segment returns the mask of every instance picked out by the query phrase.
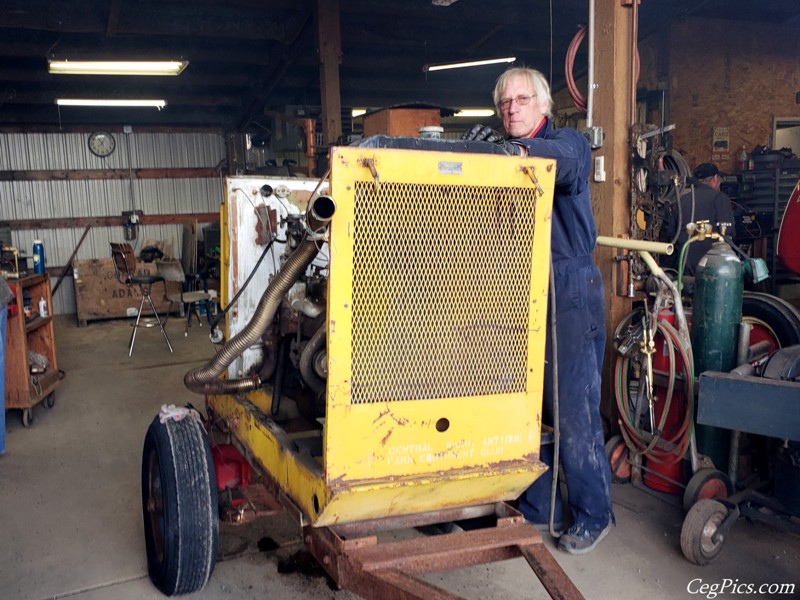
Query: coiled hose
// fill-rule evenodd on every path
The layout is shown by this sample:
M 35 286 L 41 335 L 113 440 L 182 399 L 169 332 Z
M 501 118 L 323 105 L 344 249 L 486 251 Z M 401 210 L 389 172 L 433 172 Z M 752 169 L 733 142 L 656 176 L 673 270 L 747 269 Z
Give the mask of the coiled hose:
M 586 98 L 579 89 L 574 74 L 574 65 L 576 56 L 579 48 L 587 33 L 588 28 L 587 25 L 581 24 L 569 45 L 565 58 L 565 74 L 566 84 L 571 98 L 575 106 L 580 112 L 586 114 L 588 105 Z M 640 66 L 638 48 L 637 47 L 634 59 L 635 71 L 635 82 L 639 81 Z
M 257 389 L 262 383 L 258 375 L 254 374 L 247 378 L 222 380 L 218 378 L 238 356 L 259 340 L 273 319 L 285 295 L 294 284 L 304 273 L 318 252 L 318 237 L 307 233 L 297 248 L 293 251 L 284 265 L 270 283 L 262 296 L 252 318 L 244 328 L 223 346 L 207 364 L 187 372 L 184 378 L 184 384 L 191 391 L 201 394 L 213 394 L 240 393 Z M 335 212 L 335 204 L 331 198 L 322 196 L 315 199 L 306 212 L 306 219 L 308 230 L 314 233 L 318 233 L 325 228 Z
M 630 402 L 630 382 L 629 377 L 631 356 L 618 356 L 615 366 L 615 396 L 620 417 L 621 432 L 628 448 L 656 463 L 665 464 L 674 464 L 681 460 L 689 446 L 693 430 L 694 400 L 694 366 L 691 347 L 686 339 L 669 322 L 658 320 L 656 329 L 664 338 L 669 355 L 670 368 L 665 399 L 665 405 L 655 432 L 645 432 L 640 429 L 635 416 L 631 414 L 631 408 L 635 403 Z M 683 386 L 684 397 L 688 399 L 683 420 L 677 431 L 669 437 L 663 437 L 662 433 L 669 415 L 677 380 L 676 363 L 676 349 L 682 364 Z M 634 315 L 641 313 L 635 312 L 624 319 L 621 326 Z

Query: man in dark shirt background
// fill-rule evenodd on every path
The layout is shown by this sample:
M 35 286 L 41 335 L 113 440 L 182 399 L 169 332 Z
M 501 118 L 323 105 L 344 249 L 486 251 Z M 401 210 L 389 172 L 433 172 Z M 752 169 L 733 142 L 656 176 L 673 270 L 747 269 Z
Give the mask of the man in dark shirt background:
M 681 204 L 682 220 L 675 253 L 675 261 L 681 249 L 688 238 L 686 227 L 688 223 L 704 220 L 711 224 L 715 232 L 720 232 L 717 223 L 725 223 L 729 225 L 726 231 L 726 235 L 733 237 L 735 233 L 733 212 L 730 198 L 720 190 L 722 179 L 718 169 L 713 163 L 704 163 L 697 166 L 694 172 L 695 183 L 693 188 L 683 194 L 680 200 Z M 708 251 L 713 242 L 710 238 L 702 241 L 695 241 L 689 246 L 685 262 L 684 275 L 693 276 L 698 262 Z

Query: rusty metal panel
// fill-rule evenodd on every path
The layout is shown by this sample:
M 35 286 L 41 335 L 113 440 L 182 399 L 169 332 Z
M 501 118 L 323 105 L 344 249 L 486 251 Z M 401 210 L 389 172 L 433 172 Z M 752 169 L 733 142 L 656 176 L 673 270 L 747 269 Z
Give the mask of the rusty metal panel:
M 233 298 L 239 291 L 254 269 L 265 247 L 265 242 L 259 243 L 259 228 L 261 215 L 278 215 L 281 220 L 290 215 L 300 215 L 305 209 L 311 194 L 318 185 L 319 180 L 294 177 L 271 177 L 239 176 L 226 178 L 225 183 L 227 222 L 227 235 L 231 243 L 228 257 L 227 298 Z M 279 269 L 280 259 L 286 248 L 286 222 L 270 224 L 277 233 L 277 237 L 252 279 L 228 314 L 228 330 L 230 338 L 240 332 L 250 320 L 271 278 Z M 248 348 L 228 368 L 228 376 L 234 378 L 262 361 L 262 352 L 261 348 Z M 323 264 L 327 251 L 323 243 L 320 259 L 315 259 L 314 264 Z M 264 185 L 275 191 L 265 197 L 260 191 Z M 327 193 L 327 184 L 320 189 L 321 193 Z M 262 212 L 258 209 L 267 209 L 273 212 Z
M 444 600 L 458 597 L 412 576 L 416 574 L 439 572 L 524 556 L 549 595 L 554 599 L 582 600 L 583 596 L 545 547 L 537 530 L 520 519 L 519 522 L 501 522 L 498 526 L 436 536 L 418 536 L 397 541 L 380 542 L 375 535 L 344 539 L 329 528 L 305 527 L 304 532 L 305 544 L 338 585 L 365 598 L 406 600 L 435 598 Z
M 527 561 L 551 597 L 558 600 L 582 600 L 583 596 L 574 584 L 543 545 L 539 543 L 520 546 L 520 551 Z

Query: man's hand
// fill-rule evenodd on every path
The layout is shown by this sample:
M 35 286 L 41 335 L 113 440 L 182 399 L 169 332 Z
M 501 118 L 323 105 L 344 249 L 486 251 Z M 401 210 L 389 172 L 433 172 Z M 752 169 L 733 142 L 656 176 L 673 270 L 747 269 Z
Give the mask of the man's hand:
M 504 148 L 507 153 L 513 155 L 520 155 L 521 151 L 520 146 L 512 143 L 507 140 L 497 131 L 487 126 L 481 124 L 477 124 L 463 134 L 460 138 L 464 141 L 484 141 L 494 143 Z

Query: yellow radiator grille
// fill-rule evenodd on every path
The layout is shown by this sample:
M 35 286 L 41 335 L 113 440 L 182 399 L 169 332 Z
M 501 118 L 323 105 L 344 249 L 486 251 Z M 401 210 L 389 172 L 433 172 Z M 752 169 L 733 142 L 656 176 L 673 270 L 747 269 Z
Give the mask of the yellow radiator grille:
M 364 403 L 474 396 L 525 391 L 529 332 L 530 286 L 536 195 L 533 189 L 393 183 L 368 183 L 355 183 L 353 235 L 352 403 Z

